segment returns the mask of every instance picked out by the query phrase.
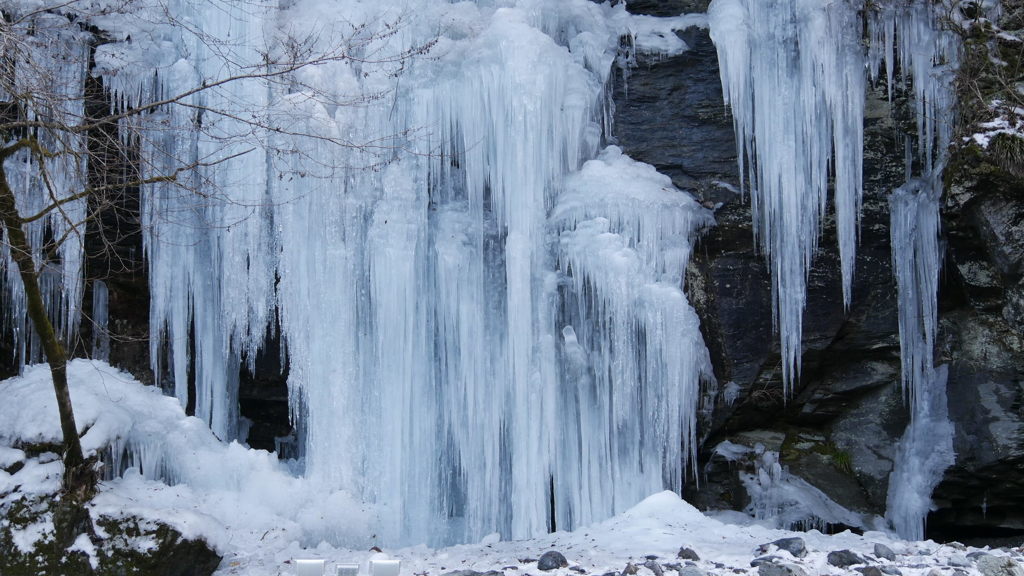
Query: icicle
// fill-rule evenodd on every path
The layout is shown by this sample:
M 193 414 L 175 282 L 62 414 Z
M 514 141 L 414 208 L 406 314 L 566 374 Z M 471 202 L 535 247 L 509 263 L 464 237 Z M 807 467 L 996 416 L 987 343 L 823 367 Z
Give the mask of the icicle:
M 864 63 L 857 3 L 792 0 L 714 0 L 709 9 L 710 32 L 718 50 L 724 96 L 732 111 L 737 137 L 740 171 L 749 179 L 754 215 L 754 230 L 771 269 L 774 319 L 781 341 L 783 380 L 787 389 L 799 375 L 803 310 L 806 299 L 806 282 L 825 211 L 831 168 L 835 186 L 835 209 L 842 269 L 844 302 L 849 306 L 862 193 L 864 79 Z
M 97 360 L 108 361 L 110 354 L 110 335 L 108 329 L 108 290 L 105 282 L 98 280 L 94 280 L 93 285 L 92 319 L 93 329 L 93 340 L 92 359 Z

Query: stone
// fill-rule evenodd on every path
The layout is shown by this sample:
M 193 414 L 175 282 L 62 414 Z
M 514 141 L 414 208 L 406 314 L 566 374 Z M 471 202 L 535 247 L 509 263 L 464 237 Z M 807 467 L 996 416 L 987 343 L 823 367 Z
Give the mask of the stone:
M 621 573 L 628 576 L 632 576 L 638 573 L 638 569 L 635 565 L 630 562 L 629 561 Z
M 664 576 L 664 573 L 662 567 L 659 563 L 652 559 L 648 559 L 643 566 L 652 572 L 656 576 Z
M 795 565 L 790 564 L 772 563 L 765 563 L 758 566 L 758 576 L 807 576 L 806 572 L 801 568 Z
M 891 576 L 902 576 L 902 573 L 897 567 L 889 565 L 884 565 L 879 567 L 881 572 L 884 574 L 887 574 Z
M 758 567 L 762 565 L 767 563 L 771 563 L 781 559 L 780 557 L 773 555 L 768 556 L 764 556 L 753 559 L 750 563 L 751 567 Z
M 777 547 L 778 549 L 787 551 L 795 557 L 802 558 L 807 555 L 807 551 L 805 541 L 799 537 L 789 537 L 773 541 L 771 544 Z
M 896 557 L 895 552 L 889 547 L 884 544 L 878 543 L 874 543 L 874 555 L 878 558 L 884 559 L 890 561 L 895 561 Z
M 867 566 L 865 567 L 856 568 L 856 571 L 861 573 L 864 576 L 882 576 L 884 574 L 880 568 L 876 566 Z
M 977 558 L 976 563 L 977 568 L 983 576 L 1024 576 L 1024 568 L 1011 558 L 991 555 L 988 555 Z
M 865 564 L 866 560 L 857 554 L 849 550 L 840 550 L 836 551 L 830 552 L 827 557 L 828 564 L 838 567 L 843 568 L 858 564 Z
M 537 566 L 540 571 L 548 571 L 560 568 L 568 567 L 569 564 L 564 555 L 557 551 L 551 550 L 543 554 L 538 561 Z
M 677 558 L 685 560 L 700 561 L 699 555 L 692 549 L 684 546 L 680 548 L 679 552 L 677 554 Z
M 686 566 L 678 571 L 679 576 L 708 576 L 706 572 L 698 567 L 692 566 Z
M 493 570 L 485 572 L 481 572 L 473 570 L 458 570 L 445 573 L 441 576 L 504 576 L 502 571 Z
M 958 567 L 968 567 L 972 566 L 973 562 L 963 554 L 954 554 L 949 557 L 947 562 L 949 566 Z

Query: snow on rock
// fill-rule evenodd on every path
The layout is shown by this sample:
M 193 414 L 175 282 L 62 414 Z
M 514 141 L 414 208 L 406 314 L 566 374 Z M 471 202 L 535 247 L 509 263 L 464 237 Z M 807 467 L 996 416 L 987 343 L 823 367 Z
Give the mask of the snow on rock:
M 810 574 L 858 574 L 828 565 L 828 553 L 847 549 L 875 564 L 898 569 L 906 576 L 924 576 L 929 570 L 972 555 L 961 548 L 926 542 L 901 542 L 877 531 L 858 536 L 849 532 L 828 536 L 813 530 L 800 534 L 756 525 L 734 525 L 707 517 L 670 491 L 657 492 L 622 513 L 607 520 L 526 540 L 506 541 L 492 534 L 479 543 L 434 549 L 423 546 L 385 549 L 383 553 L 366 550 L 380 540 L 368 519 L 376 512 L 352 501 L 344 494 L 325 490 L 323 484 L 294 476 L 265 452 L 219 441 L 198 419 L 185 416 L 178 404 L 103 363 L 78 360 L 69 365 L 69 378 L 83 421 L 94 423 L 96 445 L 121 441 L 127 446 L 145 446 L 150 421 L 162 427 L 161 444 L 147 448 L 158 451 L 166 474 L 180 468 L 172 477 L 148 477 L 133 466 L 120 478 L 103 482 L 91 508 L 93 515 L 164 522 L 188 538 L 200 537 L 213 544 L 224 557 L 217 575 L 275 576 L 292 573 L 293 558 L 324 558 L 330 571 L 336 564 L 355 562 L 364 566 L 372 558 L 400 558 L 403 574 L 441 575 L 458 570 L 497 571 L 509 575 L 533 571 L 542 553 L 555 549 L 565 557 L 569 566 L 553 568 L 551 575 L 568 576 L 581 570 L 592 575 L 621 570 L 626 564 L 645 565 L 650 557 L 667 572 L 683 544 L 702 560 L 689 562 L 708 575 L 721 576 L 750 570 L 750 563 L 768 543 L 797 535 L 805 541 L 807 554 L 799 558 L 786 554 L 785 560 Z M 0 437 L 5 445 L 19 440 L 8 419 L 18 412 L 31 413 L 38 422 L 32 437 L 55 439 L 60 431 L 47 396 L 52 395 L 45 366 L 27 368 L 25 376 L 0 382 L 0 394 L 7 399 L 0 413 Z M 51 493 L 59 487 L 60 464 L 53 455 L 29 459 L 16 474 L 21 493 Z M 15 532 L 15 544 L 25 551 L 54 528 L 44 521 Z M 332 530 L 345 530 L 353 548 L 331 546 Z M 893 561 L 875 557 L 876 544 L 896 551 Z M 989 551 L 1004 563 L 1013 561 L 1006 551 Z M 137 457 L 143 468 L 156 457 L 151 453 Z M 74 548 L 89 553 L 89 542 L 79 539 Z M 969 576 L 980 574 L 974 565 L 962 567 Z M 11 490 L 0 483 L 0 496 Z

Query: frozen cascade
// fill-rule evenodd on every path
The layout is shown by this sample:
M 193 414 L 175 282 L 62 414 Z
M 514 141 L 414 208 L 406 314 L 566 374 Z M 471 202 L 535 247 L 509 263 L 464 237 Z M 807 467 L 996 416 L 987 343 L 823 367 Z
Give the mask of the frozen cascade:
M 601 520 L 664 488 L 680 490 L 692 458 L 699 387 L 712 378 L 709 357 L 682 285 L 693 233 L 712 222 L 711 214 L 649 166 L 633 162 L 613 146 L 600 151 L 612 108 L 605 90 L 623 33 L 637 37 L 636 49 L 679 53 L 685 44 L 649 42 L 703 19 L 632 19 L 623 8 L 582 0 L 437 3 L 429 0 L 327 3 L 316 0 L 242 2 L 171 0 L 95 17 L 111 41 L 96 47 L 94 68 L 114 97 L 114 107 L 134 107 L 185 93 L 176 103 L 121 120 L 125 141 L 138 140 L 142 178 L 176 174 L 177 179 L 144 185 L 142 219 L 151 286 L 151 361 L 161 383 L 185 405 L 192 375 L 196 414 L 224 441 L 238 437 L 237 390 L 240 364 L 253 362 L 267 335 L 278 330 L 288 362 L 291 410 L 303 446 L 300 462 L 309 488 L 365 501 L 384 543 L 469 541 L 497 531 L 508 537 L 524 537 Z M 148 476 L 187 483 L 195 475 L 160 444 L 141 440 L 111 451 L 113 469 L 136 465 Z M 50 290 L 67 332 L 77 322 L 81 293 L 81 254 L 68 247 Z M 37 169 L 27 158 L 9 160 L 8 171 L 25 183 L 18 202 L 42 202 Z M 7 265 L 7 321 L 26 334 L 16 275 Z M 86 57 L 75 67 L 48 62 L 68 88 L 81 85 Z M 332 55 L 314 65 L 286 71 L 288 59 L 307 53 Z M 81 178 L 81 168 L 47 166 L 51 178 Z M 95 317 L 107 312 L 102 285 L 94 286 Z M 45 233 L 40 223 L 33 241 L 40 246 Z M 348 534 L 324 533 L 321 537 L 342 541 Z M 70 179 L 62 190 L 82 188 Z
M 947 366 L 933 367 L 933 350 L 937 321 L 936 305 L 941 251 L 939 243 L 939 203 L 942 185 L 933 179 L 914 179 L 895 191 L 891 198 L 893 264 L 899 291 L 899 319 L 903 382 L 910 395 L 911 421 L 898 445 L 894 469 L 890 476 L 886 515 L 901 538 L 918 540 L 924 538 L 925 519 L 931 507 L 931 493 L 955 458 L 953 447 L 953 426 L 948 417 L 946 393 Z
M 781 342 L 783 380 L 787 388 L 799 377 L 803 311 L 806 299 L 806 283 L 826 209 L 831 174 L 834 178 L 834 202 L 842 270 L 844 302 L 849 305 L 862 193 L 863 142 L 863 118 L 865 79 L 859 2 L 822 2 L 815 0 L 714 0 L 709 9 L 710 33 L 718 50 L 724 98 L 733 112 L 741 174 L 749 180 L 754 217 L 754 232 L 768 261 L 772 279 L 774 318 Z
M 941 179 L 952 134 L 955 96 L 953 81 L 958 62 L 959 38 L 936 23 L 936 8 L 926 3 L 894 3 L 872 13 L 868 27 L 874 49 L 868 52 L 873 76 L 878 76 L 880 58 L 886 60 L 886 81 L 892 95 L 894 59 L 899 63 L 903 85 L 909 82 L 913 90 L 918 129 L 918 163 L 922 177 L 911 178 L 890 196 L 891 223 L 890 227 L 894 274 L 898 289 L 902 387 L 909 404 L 911 420 L 898 445 L 896 463 L 889 482 L 886 516 L 901 537 L 921 540 L 925 534 L 925 520 L 932 505 L 931 495 L 946 469 L 954 463 L 953 426 L 948 417 L 946 394 L 947 367 L 934 367 L 934 349 L 938 320 L 937 306 L 939 274 L 942 261 L 940 239 L 940 202 L 943 191 Z

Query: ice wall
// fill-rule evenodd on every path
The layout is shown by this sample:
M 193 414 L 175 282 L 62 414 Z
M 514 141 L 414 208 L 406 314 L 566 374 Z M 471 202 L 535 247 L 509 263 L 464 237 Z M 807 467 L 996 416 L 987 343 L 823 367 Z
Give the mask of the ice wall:
M 438 3 L 431 1 L 378 2 L 299 0 L 290 3 L 172 0 L 156 4 L 120 5 L 93 20 L 112 40 L 96 48 L 94 69 L 114 96 L 114 110 L 162 104 L 122 120 L 122 132 L 140 147 L 144 227 L 151 286 L 151 360 L 162 384 L 185 404 L 194 373 L 196 414 L 224 441 L 236 438 L 239 365 L 253 362 L 268 332 L 278 330 L 287 356 L 291 407 L 303 448 L 299 464 L 312 487 L 344 491 L 373 510 L 381 542 L 465 542 L 496 531 L 507 537 L 524 537 L 601 520 L 664 488 L 680 490 L 694 449 L 696 405 L 701 381 L 711 378 L 710 361 L 682 284 L 694 232 L 711 223 L 711 215 L 652 168 L 603 146 L 610 108 L 605 89 L 623 34 L 659 36 L 659 22 L 629 18 L 624 9 L 582 0 Z M 678 53 L 684 44 L 639 47 Z M 684 25 L 671 18 L 664 31 Z

